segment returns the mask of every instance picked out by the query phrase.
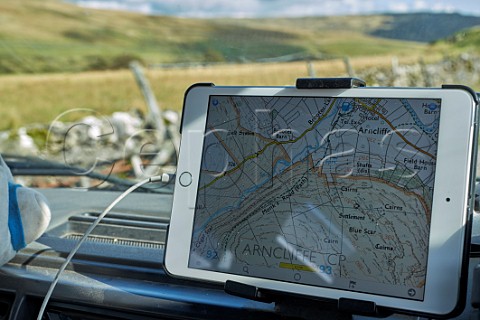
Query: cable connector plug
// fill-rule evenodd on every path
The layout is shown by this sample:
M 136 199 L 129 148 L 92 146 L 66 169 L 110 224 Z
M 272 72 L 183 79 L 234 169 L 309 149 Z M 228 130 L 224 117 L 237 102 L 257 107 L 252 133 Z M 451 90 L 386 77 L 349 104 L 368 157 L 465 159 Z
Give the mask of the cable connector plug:
M 175 176 L 174 174 L 162 173 L 162 175 L 154 176 L 149 178 L 149 182 L 154 183 L 159 182 L 168 183 L 172 180 L 173 180 Z

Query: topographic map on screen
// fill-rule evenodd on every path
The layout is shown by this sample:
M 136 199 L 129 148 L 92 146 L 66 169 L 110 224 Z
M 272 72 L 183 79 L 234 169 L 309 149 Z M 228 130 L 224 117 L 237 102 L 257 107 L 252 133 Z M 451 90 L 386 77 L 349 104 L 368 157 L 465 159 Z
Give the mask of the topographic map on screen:
M 426 275 L 430 224 L 441 100 L 437 99 L 292 97 L 230 96 L 211 96 L 204 139 L 203 154 L 195 212 L 194 229 L 190 252 L 189 267 L 312 285 L 401 297 L 419 300 L 423 299 Z

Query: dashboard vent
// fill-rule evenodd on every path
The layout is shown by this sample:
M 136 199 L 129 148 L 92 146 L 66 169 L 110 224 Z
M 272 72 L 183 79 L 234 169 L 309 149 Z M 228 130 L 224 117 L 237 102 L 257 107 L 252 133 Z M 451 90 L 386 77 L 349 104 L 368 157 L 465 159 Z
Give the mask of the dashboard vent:
M 106 216 L 96 227 L 86 240 L 87 242 L 152 249 L 164 249 L 166 238 L 166 234 L 169 221 L 158 217 L 113 212 Z M 99 212 L 85 212 L 85 213 L 74 215 L 69 218 L 67 222 L 53 229 L 49 233 L 63 239 L 80 240 L 86 231 L 99 215 Z
M 136 247 L 154 249 L 164 249 L 165 245 L 161 243 L 150 242 L 146 241 L 141 241 L 125 239 L 120 239 L 108 237 L 94 236 L 90 236 L 85 240 L 89 242 L 111 244 L 129 246 Z M 63 238 L 74 240 L 80 240 L 83 236 L 83 234 L 68 234 Z

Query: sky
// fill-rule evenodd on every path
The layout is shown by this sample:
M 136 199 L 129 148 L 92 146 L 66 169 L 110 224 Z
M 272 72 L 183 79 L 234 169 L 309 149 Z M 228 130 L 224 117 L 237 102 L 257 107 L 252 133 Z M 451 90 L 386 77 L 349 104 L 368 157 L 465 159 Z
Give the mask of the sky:
M 293 17 L 327 15 L 349 15 L 379 13 L 439 12 L 458 13 L 480 16 L 480 0 L 474 0 L 180 0 L 65 0 L 70 2 L 74 2 L 85 7 L 95 8 L 134 11 L 146 14 L 155 14 L 202 18 L 227 17 L 245 18 L 264 17 Z

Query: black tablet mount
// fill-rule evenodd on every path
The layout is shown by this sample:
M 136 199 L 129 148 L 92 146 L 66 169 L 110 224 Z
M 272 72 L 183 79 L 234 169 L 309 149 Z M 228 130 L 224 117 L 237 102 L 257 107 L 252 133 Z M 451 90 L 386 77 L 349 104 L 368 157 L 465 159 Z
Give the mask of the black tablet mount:
M 342 298 L 338 300 L 328 300 L 314 297 L 262 288 L 233 281 L 227 281 L 224 288 L 226 293 L 256 301 L 268 303 L 275 303 L 275 309 L 277 313 L 285 317 L 301 318 L 306 319 L 351 319 L 353 314 L 375 317 L 384 317 L 393 313 L 393 311 L 386 310 L 377 307 L 374 302 Z M 299 78 L 296 81 L 296 89 L 348 89 L 366 87 L 365 81 L 357 78 Z
M 229 280 L 225 283 L 224 290 L 229 294 L 260 302 L 269 303 L 274 303 L 276 312 L 283 317 L 289 318 L 302 319 L 328 320 L 332 319 L 339 320 L 344 320 L 351 319 L 353 314 L 374 317 L 385 317 L 393 314 L 393 311 L 377 307 L 375 303 L 371 301 L 367 301 L 343 298 L 336 300 L 330 300 L 309 296 L 261 288 Z

